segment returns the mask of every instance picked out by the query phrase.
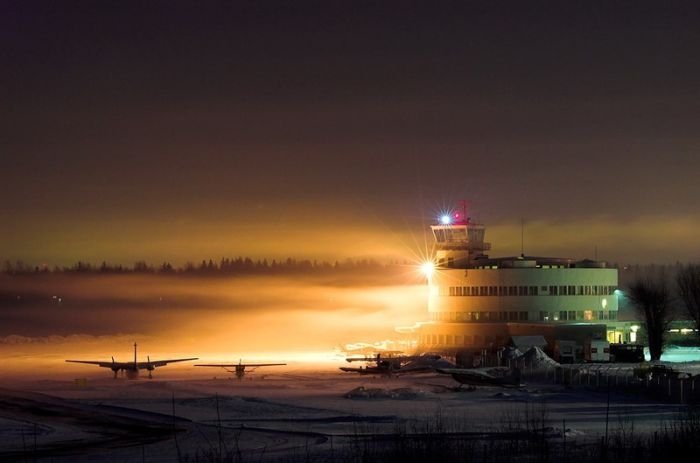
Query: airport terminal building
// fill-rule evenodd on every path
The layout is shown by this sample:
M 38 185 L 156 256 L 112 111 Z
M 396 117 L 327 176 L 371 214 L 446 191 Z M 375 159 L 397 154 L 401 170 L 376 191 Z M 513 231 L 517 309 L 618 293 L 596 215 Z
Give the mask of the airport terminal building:
M 560 258 L 524 256 L 491 258 L 486 254 L 491 245 L 485 242 L 485 227 L 470 220 L 465 213 L 454 213 L 442 217 L 439 223 L 431 226 L 435 241 L 435 269 L 428 277 L 429 293 L 428 311 L 430 320 L 420 324 L 416 330 L 418 349 L 424 351 L 458 352 L 462 350 L 496 349 L 512 343 L 513 337 L 543 337 L 551 350 L 557 341 L 574 341 L 580 345 L 588 340 L 629 341 L 629 334 L 615 328 L 618 310 L 618 269 L 606 267 L 606 262 Z

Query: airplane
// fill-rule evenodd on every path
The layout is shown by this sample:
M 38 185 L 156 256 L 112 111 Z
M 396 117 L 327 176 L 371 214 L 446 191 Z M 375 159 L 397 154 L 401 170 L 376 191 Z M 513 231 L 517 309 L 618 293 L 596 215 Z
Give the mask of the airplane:
M 197 364 L 194 366 L 201 367 L 218 367 L 222 368 L 226 371 L 231 373 L 235 373 L 235 375 L 238 380 L 242 380 L 245 375 L 246 368 L 252 368 L 248 371 L 253 371 L 257 368 L 267 366 L 283 366 L 287 363 L 277 363 L 255 364 L 243 364 L 241 359 L 238 364 Z M 229 368 L 235 368 L 232 370 Z
M 126 375 L 126 379 L 137 379 L 139 376 L 139 370 L 148 370 L 148 378 L 152 380 L 152 373 L 155 368 L 165 366 L 170 363 L 186 361 L 195 360 L 199 358 L 189 358 L 177 359 L 159 360 L 151 361 L 149 355 L 146 362 L 137 362 L 137 344 L 134 343 L 134 362 L 116 362 L 113 356 L 111 362 L 75 360 L 66 360 L 66 362 L 98 365 L 99 367 L 110 368 L 114 373 L 115 380 L 119 371 Z
M 427 354 L 415 356 L 392 356 L 382 358 L 380 352 L 374 357 L 351 357 L 346 359 L 347 362 L 361 361 L 368 362 L 375 362 L 374 366 L 367 366 L 358 368 L 354 367 L 340 367 L 340 370 L 347 372 L 353 372 L 362 375 L 371 375 L 396 376 L 400 374 L 415 373 L 434 370 L 438 367 L 449 367 L 453 365 L 445 360 L 441 360 L 441 356 L 434 354 Z
M 462 385 L 481 386 L 521 387 L 519 368 L 495 367 L 492 368 L 436 368 L 438 373 L 451 375 L 454 379 L 460 383 L 460 389 Z

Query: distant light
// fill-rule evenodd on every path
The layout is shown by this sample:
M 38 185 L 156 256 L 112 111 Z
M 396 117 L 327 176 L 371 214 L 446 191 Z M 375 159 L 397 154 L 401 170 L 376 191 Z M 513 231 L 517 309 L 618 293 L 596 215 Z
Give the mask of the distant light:
M 421 264 L 420 268 L 422 273 L 429 279 L 431 278 L 435 271 L 435 266 L 433 262 L 428 261 Z
M 601 302 L 601 305 L 603 309 L 606 309 L 607 305 L 607 299 L 603 298 Z
M 451 223 L 452 220 L 450 216 L 446 214 L 441 216 L 440 221 L 441 223 L 446 225 Z
M 615 295 L 619 297 L 620 296 L 624 296 L 624 294 L 621 290 L 617 289 L 615 289 L 614 292 Z

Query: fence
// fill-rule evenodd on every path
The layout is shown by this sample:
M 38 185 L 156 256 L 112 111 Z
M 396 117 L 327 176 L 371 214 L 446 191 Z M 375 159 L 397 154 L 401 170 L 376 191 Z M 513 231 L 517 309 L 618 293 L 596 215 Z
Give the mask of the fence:
M 562 384 L 571 387 L 580 387 L 604 391 L 610 390 L 615 392 L 635 394 L 643 394 L 674 403 L 684 404 L 691 403 L 700 403 L 700 375 L 686 376 L 658 373 L 640 370 L 635 371 L 635 367 L 630 365 L 621 366 L 613 364 L 572 364 L 557 366 L 540 363 L 515 362 L 508 366 L 519 367 L 523 381 L 538 381 Z

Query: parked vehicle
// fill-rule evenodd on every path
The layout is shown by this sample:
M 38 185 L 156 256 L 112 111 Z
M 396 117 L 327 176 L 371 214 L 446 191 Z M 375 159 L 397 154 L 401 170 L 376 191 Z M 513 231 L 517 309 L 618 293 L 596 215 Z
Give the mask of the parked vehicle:
M 627 363 L 639 363 L 644 361 L 644 346 L 639 344 L 610 344 L 610 362 Z
M 611 358 L 610 353 L 610 344 L 608 341 L 600 340 L 591 340 L 584 343 L 584 361 L 589 362 L 610 362 Z
M 554 345 L 553 354 L 553 359 L 562 364 L 570 364 L 576 362 L 577 354 L 577 346 L 575 341 L 560 340 L 556 340 Z

